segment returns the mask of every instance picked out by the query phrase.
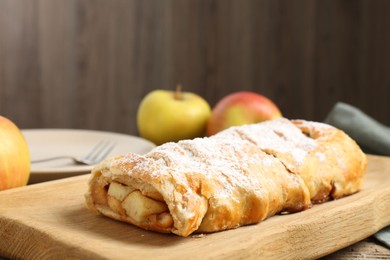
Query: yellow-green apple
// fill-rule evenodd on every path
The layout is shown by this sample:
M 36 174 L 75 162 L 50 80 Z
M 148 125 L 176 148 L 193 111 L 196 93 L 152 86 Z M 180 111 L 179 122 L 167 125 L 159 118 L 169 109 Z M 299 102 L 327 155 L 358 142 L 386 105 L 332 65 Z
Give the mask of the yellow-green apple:
M 179 86 L 176 91 L 162 90 L 155 90 L 146 95 L 142 100 L 139 106 L 137 114 L 137 125 L 139 133 L 142 137 L 151 141 L 158 145 L 168 142 L 174 142 L 185 139 L 192 139 L 198 137 L 204 136 L 206 125 L 211 113 L 211 109 L 208 103 L 201 97 L 194 93 L 186 92 L 182 92 Z
M 30 156 L 28 146 L 26 141 L 19 128 L 10 120 L 4 117 L 0 116 L 0 190 L 3 190 L 26 185 L 30 175 Z
M 276 104 L 266 97 L 258 93 L 247 91 L 240 91 L 228 95 L 219 100 L 213 109 L 207 125 L 207 135 L 209 136 L 229 127 L 255 123 L 273 119 L 281 117 L 282 115 Z

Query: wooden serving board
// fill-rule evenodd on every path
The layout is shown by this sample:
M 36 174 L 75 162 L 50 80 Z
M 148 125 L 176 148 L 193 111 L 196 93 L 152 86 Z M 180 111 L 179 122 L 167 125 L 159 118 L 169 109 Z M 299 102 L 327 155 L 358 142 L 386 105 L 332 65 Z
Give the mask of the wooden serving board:
M 263 258 L 288 259 L 316 258 L 329 254 L 363 239 L 390 224 L 390 157 L 369 156 L 369 163 L 364 187 L 359 193 L 337 200 L 318 205 L 306 211 L 288 215 L 276 215 L 256 225 L 247 226 L 232 230 L 209 234 L 195 235 L 185 238 L 170 234 L 162 234 L 151 232 L 92 213 L 86 209 L 83 196 L 87 188 L 88 175 L 86 175 L 13 189 L 0 192 L 0 255 L 13 258 L 36 259 L 147 259 L 151 258 L 188 259 L 252 258 L 259 259 Z

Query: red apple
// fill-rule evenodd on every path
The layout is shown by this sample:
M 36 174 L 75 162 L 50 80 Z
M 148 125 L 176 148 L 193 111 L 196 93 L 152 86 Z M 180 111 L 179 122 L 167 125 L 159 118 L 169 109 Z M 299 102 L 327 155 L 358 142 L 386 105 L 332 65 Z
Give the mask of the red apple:
M 264 96 L 254 92 L 242 91 L 227 95 L 219 101 L 213 109 L 211 116 L 208 121 L 207 130 L 207 135 L 209 136 L 229 127 L 260 122 L 281 117 L 282 115 L 279 109 L 271 100 Z
M 26 141 L 19 128 L 7 118 L 0 116 L 0 190 L 3 190 L 26 185 L 30 175 L 30 156 L 28 146 Z

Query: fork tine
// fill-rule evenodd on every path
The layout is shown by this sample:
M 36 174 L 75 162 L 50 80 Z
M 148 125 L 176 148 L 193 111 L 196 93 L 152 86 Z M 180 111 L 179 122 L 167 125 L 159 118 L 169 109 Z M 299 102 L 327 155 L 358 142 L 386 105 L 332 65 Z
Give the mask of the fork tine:
M 104 144 L 104 141 L 99 141 L 90 151 L 84 158 L 84 159 L 91 160 L 95 155 L 96 151 L 99 151 L 100 150 L 100 146 Z
M 95 159 L 97 163 L 98 162 L 106 158 L 108 154 L 112 151 L 115 146 L 115 143 L 108 141 L 106 147 L 105 145 L 105 150 L 101 150 L 100 156 L 99 153 Z
M 99 143 L 94 146 L 90 153 L 86 155 L 85 159 L 86 159 L 93 162 L 99 162 L 105 158 L 112 150 L 115 146 L 115 143 L 113 143 L 109 141 L 100 141 Z

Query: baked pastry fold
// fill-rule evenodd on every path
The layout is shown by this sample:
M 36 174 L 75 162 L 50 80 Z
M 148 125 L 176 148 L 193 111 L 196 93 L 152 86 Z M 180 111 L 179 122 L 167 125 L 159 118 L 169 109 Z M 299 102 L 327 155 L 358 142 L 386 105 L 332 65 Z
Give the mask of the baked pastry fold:
M 314 203 L 318 203 L 357 192 L 361 187 L 367 161 L 366 157 L 355 142 L 343 132 L 328 125 L 300 120 L 293 121 L 282 118 L 262 123 L 230 128 L 211 137 L 180 141 L 176 143 L 167 143 L 157 147 L 143 156 L 130 153 L 103 161 L 92 170 L 86 201 L 89 208 L 109 217 L 133 224 L 144 229 L 187 236 L 194 232 L 214 232 L 256 223 L 281 212 L 295 212 L 307 209 Z

